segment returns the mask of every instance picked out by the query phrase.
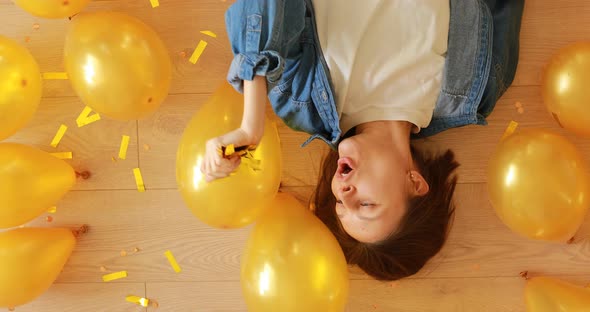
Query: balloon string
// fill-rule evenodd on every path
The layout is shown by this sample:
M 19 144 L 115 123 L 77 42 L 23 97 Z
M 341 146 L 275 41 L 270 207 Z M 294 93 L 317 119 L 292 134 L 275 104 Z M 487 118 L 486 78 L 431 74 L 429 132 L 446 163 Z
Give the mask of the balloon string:
M 86 224 L 85 224 L 80 227 L 80 228 L 73 230 L 72 231 L 75 237 L 78 238 L 82 235 L 88 232 L 89 230 L 89 226 Z
M 81 178 L 80 177 L 85 180 L 89 179 L 91 177 L 91 173 L 88 171 L 84 171 L 80 172 L 76 171 L 75 173 L 77 178 Z

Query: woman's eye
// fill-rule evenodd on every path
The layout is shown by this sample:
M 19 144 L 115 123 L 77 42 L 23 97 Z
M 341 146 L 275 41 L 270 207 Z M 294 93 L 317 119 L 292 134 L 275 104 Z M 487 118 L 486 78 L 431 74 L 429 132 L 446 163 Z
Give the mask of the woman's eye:
M 336 200 L 337 205 L 338 204 L 342 204 L 342 201 L 340 200 Z
M 364 207 L 369 207 L 374 205 L 371 203 L 361 203 L 360 205 Z

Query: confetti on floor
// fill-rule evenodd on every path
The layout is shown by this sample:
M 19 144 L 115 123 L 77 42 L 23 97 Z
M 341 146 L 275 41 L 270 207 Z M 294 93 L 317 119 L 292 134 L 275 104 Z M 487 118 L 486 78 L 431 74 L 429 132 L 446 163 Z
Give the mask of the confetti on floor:
M 40 25 L 38 23 L 34 23 L 32 27 L 34 30 L 38 30 L 40 27 Z
M 101 119 L 100 115 L 97 113 L 90 115 L 91 112 L 92 114 L 92 110 L 90 107 L 86 106 L 77 118 L 76 121 L 78 127 L 82 127 L 97 121 Z
M 116 272 L 104 275 L 102 277 L 104 282 L 107 282 L 127 277 L 127 271 L 118 271 L 120 272 Z
M 200 41 L 189 60 L 192 64 L 196 64 L 199 59 L 204 51 L 207 45 L 207 42 L 202 40 L 200 40 Z
M 105 266 L 101 266 L 100 269 L 101 272 L 107 272 L 107 268 Z
M 57 209 L 57 207 L 55 206 L 51 207 L 46 211 L 49 213 L 56 213 Z
M 62 124 L 58 130 L 52 141 L 50 145 L 55 148 L 57 147 L 64 135 L 68 128 L 66 125 Z
M 151 148 L 148 144 L 144 144 L 143 147 L 145 151 L 149 151 Z
M 134 248 L 134 253 L 136 253 L 140 251 L 141 250 L 137 247 Z
M 29 43 L 31 39 L 29 36 L 26 36 L 24 40 L 26 43 Z
M 135 178 L 136 183 L 138 191 L 141 192 L 145 192 L 145 187 L 144 182 L 142 177 L 141 172 L 139 168 L 134 168 L 133 171 Z
M 128 148 L 130 137 L 126 135 L 123 135 L 122 138 L 120 146 L 119 155 L 119 159 L 125 160 L 126 158 Z
M 60 159 L 72 159 L 73 157 L 73 153 L 71 152 L 58 152 L 54 153 L 49 153 L 53 156 Z
M 178 273 L 182 270 L 181 269 L 178 264 L 171 251 L 169 250 L 168 250 L 164 253 L 173 269 L 176 273 Z
M 123 249 L 120 253 L 121 257 L 123 257 L 127 256 L 127 252 L 124 250 Z
M 134 303 L 138 305 L 140 305 L 144 307 L 148 307 L 150 299 L 149 301 L 149 299 L 137 296 L 136 296 L 131 295 L 126 297 L 126 301 L 129 302 Z
M 518 126 L 518 123 L 514 121 L 511 121 L 508 126 L 506 130 L 503 135 L 501 140 L 503 140 L 509 136 L 514 133 L 514 132 Z
M 208 36 L 215 38 L 217 38 L 217 36 L 214 32 L 207 30 L 203 30 L 205 31 L 200 31 L 200 33 L 201 33 Z
M 152 8 L 160 7 L 159 6 L 159 0 L 150 0 L 150 1 Z
M 53 221 L 53 217 L 51 216 L 47 216 L 46 218 L 46 222 L 51 223 Z
M 42 73 L 42 78 L 46 80 L 67 80 L 68 78 L 68 77 L 67 73 L 63 72 L 45 72 L 47 73 Z

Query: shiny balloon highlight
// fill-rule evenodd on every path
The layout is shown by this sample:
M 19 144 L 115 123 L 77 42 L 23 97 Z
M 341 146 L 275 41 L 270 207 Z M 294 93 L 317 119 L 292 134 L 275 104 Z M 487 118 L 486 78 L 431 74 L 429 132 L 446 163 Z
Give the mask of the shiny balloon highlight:
M 164 44 L 154 31 L 138 19 L 121 13 L 109 12 L 97 12 L 95 13 L 82 13 L 73 18 L 71 27 L 66 37 L 65 50 L 65 67 L 73 87 L 84 103 L 98 113 L 120 120 L 132 120 L 141 118 L 155 111 L 167 96 L 170 86 L 172 72 L 169 55 Z
M 516 132 L 501 142 L 491 158 L 488 170 L 488 190 L 491 202 L 501 220 L 511 229 L 520 234 L 534 239 L 565 242 L 574 236 L 585 217 L 590 201 L 589 182 L 587 174 L 588 167 L 584 159 L 575 146 L 566 139 L 549 131 L 528 129 Z
M 0 35 L 0 141 L 14 134 L 31 120 L 40 102 L 42 94 L 42 83 L 41 76 L 38 64 L 28 50 L 18 44 L 14 41 Z
M 344 311 L 349 291 L 348 268 L 343 252 L 334 236 L 324 224 L 292 196 L 280 192 L 272 206 L 258 221 L 250 235 L 241 262 L 241 281 L 242 291 L 249 311 L 263 312 L 338 311 Z
M 554 312 L 558 311 L 577 312 L 585 312 L 590 310 L 590 288 L 583 288 L 557 279 L 545 277 L 537 277 L 528 280 L 525 289 L 525 299 L 527 312 Z
M 185 202 L 194 214 L 202 221 L 211 226 L 219 228 L 237 228 L 245 226 L 253 222 L 268 206 L 278 191 L 281 174 L 281 153 L 278 132 L 274 123 L 267 119 L 265 123 L 265 130 L 264 135 L 259 145 L 245 156 L 237 170 L 229 177 L 207 183 L 200 169 L 204 157 L 207 140 L 217 137 L 240 127 L 243 113 L 243 96 L 237 92 L 229 84 L 224 84 L 199 110 L 188 125 L 182 137 L 177 154 L 176 172 L 178 185 Z
M 34 148 L 19 144 L 11 143 L 0 143 L 0 196 L 0 229 L 18 226 L 32 220 L 57 203 L 75 184 L 76 177 L 75 172 L 69 164 L 47 153 Z
M 542 84 L 542 93 L 544 102 L 548 110 L 559 124 L 563 128 L 581 136 L 590 137 L 590 112 L 589 108 L 590 98 L 590 94 L 588 86 L 590 79 L 590 42 L 583 42 L 571 45 L 559 51 L 551 60 L 546 68 Z
M 75 246 L 76 240 L 71 230 L 59 228 L 20 228 L 0 233 L 0 308 L 13 308 L 28 303 L 42 294 L 51 286 L 62 270 Z
M 13 0 L 17 5 L 26 11 L 35 16 L 47 18 L 66 18 L 71 17 L 79 13 L 88 4 L 90 0 Z

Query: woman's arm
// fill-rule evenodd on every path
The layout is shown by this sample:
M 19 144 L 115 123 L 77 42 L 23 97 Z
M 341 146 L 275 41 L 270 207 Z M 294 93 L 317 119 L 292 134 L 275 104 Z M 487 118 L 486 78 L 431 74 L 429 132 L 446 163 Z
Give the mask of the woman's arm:
M 242 119 L 241 127 L 246 133 L 250 140 L 246 145 L 257 145 L 260 141 L 264 133 L 264 124 L 267 90 L 266 77 L 262 76 L 255 76 L 254 80 L 250 81 L 246 80 L 244 82 L 244 111 Z

